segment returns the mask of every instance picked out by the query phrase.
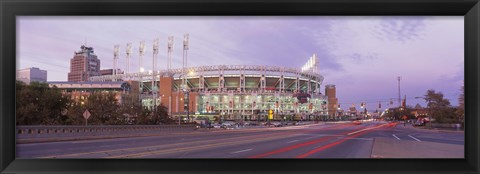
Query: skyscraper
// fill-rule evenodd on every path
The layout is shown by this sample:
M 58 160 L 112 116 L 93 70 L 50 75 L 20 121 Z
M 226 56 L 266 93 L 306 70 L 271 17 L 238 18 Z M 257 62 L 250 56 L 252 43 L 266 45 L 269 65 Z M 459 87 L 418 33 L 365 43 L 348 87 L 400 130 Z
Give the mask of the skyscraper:
M 70 71 L 68 74 L 68 81 L 71 82 L 82 82 L 89 81 L 89 77 L 95 76 L 99 76 L 100 74 L 100 61 L 94 53 L 94 51 L 92 47 L 87 47 L 83 44 L 80 51 L 78 51 L 74 52 L 74 56 L 70 61 Z

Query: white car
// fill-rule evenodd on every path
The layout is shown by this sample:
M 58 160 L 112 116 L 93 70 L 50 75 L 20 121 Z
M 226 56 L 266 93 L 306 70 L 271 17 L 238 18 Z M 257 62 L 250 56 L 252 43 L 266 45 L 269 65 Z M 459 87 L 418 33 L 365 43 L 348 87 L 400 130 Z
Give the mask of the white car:
M 232 126 L 235 124 L 232 122 L 226 122 L 222 123 L 222 126 L 226 126 L 227 127 Z

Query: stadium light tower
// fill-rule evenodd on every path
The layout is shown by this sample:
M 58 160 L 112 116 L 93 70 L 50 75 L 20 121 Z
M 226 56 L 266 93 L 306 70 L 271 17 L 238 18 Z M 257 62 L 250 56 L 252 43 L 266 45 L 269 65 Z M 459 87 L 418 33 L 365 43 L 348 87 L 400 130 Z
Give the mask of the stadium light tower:
M 144 72 L 145 70 L 143 66 L 143 58 L 145 54 L 146 49 L 145 46 L 145 41 L 141 41 L 140 43 L 139 50 L 139 72 Z
M 130 63 L 129 58 L 130 60 L 130 56 L 132 53 L 132 43 L 127 43 L 126 52 L 127 57 L 126 58 L 127 63 L 126 64 L 126 74 L 130 73 L 129 69 L 130 67 Z
M 187 32 L 184 36 L 183 45 L 183 61 L 182 74 L 185 75 L 185 69 L 187 66 L 187 52 L 189 49 L 189 35 Z M 185 79 L 185 76 L 184 77 Z
M 145 71 L 143 65 L 143 58 L 146 50 L 145 45 L 145 41 L 141 41 L 140 43 L 139 50 L 139 72 L 142 73 Z M 140 75 L 140 89 L 143 93 L 143 87 L 144 89 L 143 82 L 143 75 Z
M 118 74 L 117 69 L 117 64 L 119 57 L 119 47 L 121 46 L 117 45 L 114 45 L 114 54 L 113 69 L 113 75 L 117 75 Z M 115 79 L 114 81 L 116 81 Z
M 171 69 L 172 59 L 172 55 L 174 47 L 174 36 L 169 36 L 168 39 L 168 52 L 167 65 L 167 69 L 169 70 Z
M 188 122 L 190 122 L 189 113 L 189 90 L 187 86 L 186 79 L 186 74 L 185 69 L 187 65 L 187 51 L 189 48 L 189 35 L 187 32 L 184 36 L 183 45 L 183 60 L 182 75 L 183 79 L 182 80 L 182 88 L 181 88 L 185 95 L 184 100 L 184 109 L 186 109 L 187 113 L 187 118 Z
M 156 108 L 156 104 L 157 92 L 156 77 L 157 71 L 156 73 L 157 62 L 157 58 L 159 51 L 159 40 L 157 37 L 155 40 L 154 38 L 153 49 L 153 63 L 152 80 L 152 85 L 151 90 L 152 88 L 153 101 L 153 105 L 154 111 Z

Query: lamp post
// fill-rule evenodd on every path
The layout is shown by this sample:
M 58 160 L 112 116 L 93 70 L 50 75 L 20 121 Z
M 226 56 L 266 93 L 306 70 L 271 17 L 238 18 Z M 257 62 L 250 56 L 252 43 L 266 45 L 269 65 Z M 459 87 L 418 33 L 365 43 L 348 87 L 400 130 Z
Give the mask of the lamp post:
M 431 100 L 424 97 L 415 97 L 415 99 L 417 99 L 421 98 L 427 101 L 427 112 L 429 120 L 429 127 L 431 130 L 432 126 L 432 120 L 430 110 L 430 104 Z
M 186 83 L 185 83 L 181 85 L 181 89 L 184 94 L 184 110 L 186 110 L 187 114 L 187 121 L 190 122 L 189 113 L 189 92 L 190 92 L 188 87 Z M 184 78 L 184 75 L 180 76 L 183 78 Z

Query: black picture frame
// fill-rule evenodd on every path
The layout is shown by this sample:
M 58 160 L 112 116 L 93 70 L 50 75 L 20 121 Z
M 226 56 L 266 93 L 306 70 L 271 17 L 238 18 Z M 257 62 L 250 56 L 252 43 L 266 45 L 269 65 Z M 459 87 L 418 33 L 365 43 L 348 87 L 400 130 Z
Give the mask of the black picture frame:
M 201 1 L 191 0 L 102 0 L 0 0 L 0 11 L 1 15 L 0 28 L 1 45 L 0 50 L 0 122 L 0 173 L 184 173 L 342 173 L 479 173 L 479 128 L 479 88 L 480 26 L 480 5 L 477 0 L 227 0 L 205 0 Z M 432 15 L 439 16 L 456 15 L 465 17 L 465 94 L 466 117 L 465 126 L 465 159 L 309 159 L 172 159 L 59 159 L 15 159 L 15 85 L 16 63 L 16 16 L 43 16 L 50 16 L 65 15 L 69 16 L 98 15 L 134 16 L 151 15 L 245 15 L 249 16 L 278 15 L 343 15 Z

